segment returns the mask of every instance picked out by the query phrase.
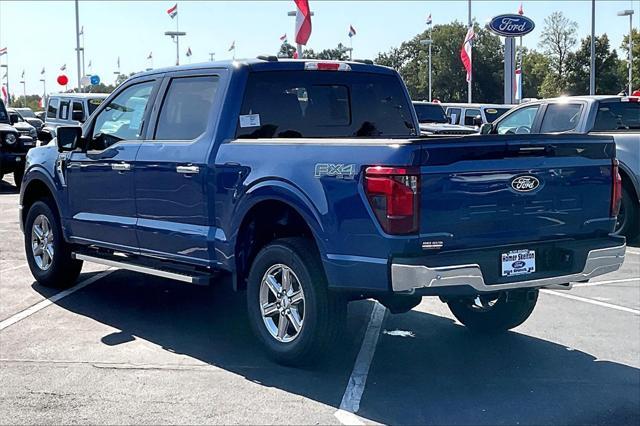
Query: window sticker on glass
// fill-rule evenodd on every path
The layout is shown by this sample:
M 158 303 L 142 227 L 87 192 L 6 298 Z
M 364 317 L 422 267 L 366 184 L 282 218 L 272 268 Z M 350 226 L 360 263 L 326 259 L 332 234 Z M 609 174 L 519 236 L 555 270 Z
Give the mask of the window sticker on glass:
M 260 115 L 258 114 L 249 114 L 245 115 L 241 115 L 239 116 L 240 120 L 240 126 L 241 128 L 252 127 L 260 127 Z

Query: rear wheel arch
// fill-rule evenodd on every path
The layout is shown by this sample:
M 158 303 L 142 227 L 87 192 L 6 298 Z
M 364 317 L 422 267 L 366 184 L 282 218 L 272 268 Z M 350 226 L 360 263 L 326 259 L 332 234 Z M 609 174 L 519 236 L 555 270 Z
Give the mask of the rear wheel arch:
M 318 256 L 320 256 L 321 250 L 320 246 L 321 242 L 317 234 L 317 227 L 312 226 L 310 218 L 288 202 L 277 198 L 271 198 L 258 201 L 248 208 L 240 223 L 236 237 L 234 250 L 236 279 L 234 281 L 234 288 L 239 289 L 244 288 L 248 273 L 254 258 L 261 249 L 272 241 L 282 238 L 299 237 L 306 238 L 311 242 Z
M 640 186 L 639 188 L 640 183 L 636 182 L 632 177 L 631 173 L 627 170 L 626 166 L 620 163 L 619 167 L 619 171 L 622 181 L 622 186 L 628 188 L 631 194 L 635 195 L 636 205 L 640 204 Z

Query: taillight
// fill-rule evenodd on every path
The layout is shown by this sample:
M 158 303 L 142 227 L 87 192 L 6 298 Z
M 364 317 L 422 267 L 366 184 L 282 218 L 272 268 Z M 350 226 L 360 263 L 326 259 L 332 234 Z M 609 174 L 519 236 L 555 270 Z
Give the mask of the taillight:
M 610 216 L 615 217 L 618 215 L 620 208 L 622 197 L 622 182 L 621 177 L 619 173 L 619 163 L 617 159 L 614 159 L 612 163 L 612 178 L 613 176 L 610 210 Z
M 388 167 L 376 166 L 365 169 L 364 187 L 368 200 L 380 224 L 385 232 L 389 234 L 406 234 L 417 233 L 419 229 L 419 169 L 400 167 Z

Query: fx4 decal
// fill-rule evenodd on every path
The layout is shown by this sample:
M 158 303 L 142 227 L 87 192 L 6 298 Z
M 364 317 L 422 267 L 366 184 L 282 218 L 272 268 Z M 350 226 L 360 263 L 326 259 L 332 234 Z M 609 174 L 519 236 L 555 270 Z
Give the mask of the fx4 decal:
M 315 177 L 318 178 L 325 176 L 335 177 L 341 179 L 353 179 L 356 173 L 356 164 L 345 164 L 323 163 L 317 163 L 315 166 Z

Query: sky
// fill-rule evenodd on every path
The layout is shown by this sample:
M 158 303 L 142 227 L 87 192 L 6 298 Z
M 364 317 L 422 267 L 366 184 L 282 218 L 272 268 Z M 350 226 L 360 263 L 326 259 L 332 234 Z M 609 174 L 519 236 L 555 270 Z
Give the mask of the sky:
M 128 73 L 175 64 L 176 46 L 163 32 L 176 30 L 176 19 L 171 19 L 166 12 L 176 1 L 94 1 L 80 0 L 79 5 L 80 25 L 84 27 L 85 64 L 93 64 L 87 73 L 96 74 L 106 83 L 113 83 L 119 56 L 121 73 Z M 0 48 L 7 47 L 9 54 L 0 58 L 0 63 L 9 65 L 10 90 L 22 95 L 21 74 L 24 69 L 27 94 L 43 94 L 41 69 L 45 68 L 46 90 L 50 93 L 62 89 L 55 81 L 62 72 L 68 76 L 71 85 L 77 84 L 74 1 L 0 0 Z M 262 54 L 276 54 L 281 43 L 279 37 L 286 33 L 290 43 L 294 38 L 294 18 L 287 16 L 287 12 L 294 9 L 294 1 L 178 1 L 179 29 L 188 33 L 180 41 L 181 64 L 209 61 L 210 52 L 215 52 L 215 59 L 230 59 L 233 52 L 227 51 L 235 39 L 236 58 L 253 57 Z M 316 51 L 349 43 L 348 32 L 350 24 L 358 31 L 353 39 L 354 58 L 374 59 L 380 51 L 385 51 L 411 38 L 426 28 L 426 17 L 431 12 L 434 25 L 456 21 L 467 22 L 467 0 L 450 1 L 330 1 L 310 0 L 310 6 L 315 15 L 312 20 L 313 29 L 307 47 Z M 561 11 L 569 18 L 577 22 L 579 39 L 590 34 L 591 0 L 545 1 L 522 1 L 525 14 L 536 22 L 536 29 L 524 38 L 524 45 L 536 48 L 545 18 L 554 11 Z M 617 11 L 634 8 L 633 26 L 640 28 L 640 0 L 596 0 L 596 34 L 608 33 L 613 48 L 619 49 L 623 36 L 628 33 L 628 18 L 616 16 Z M 517 12 L 519 0 L 486 1 L 472 0 L 472 17 L 481 24 L 497 14 Z M 188 47 L 194 53 L 190 59 L 185 56 Z M 153 61 L 145 59 L 153 51 Z M 67 71 L 59 70 L 64 63 Z

